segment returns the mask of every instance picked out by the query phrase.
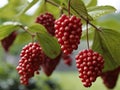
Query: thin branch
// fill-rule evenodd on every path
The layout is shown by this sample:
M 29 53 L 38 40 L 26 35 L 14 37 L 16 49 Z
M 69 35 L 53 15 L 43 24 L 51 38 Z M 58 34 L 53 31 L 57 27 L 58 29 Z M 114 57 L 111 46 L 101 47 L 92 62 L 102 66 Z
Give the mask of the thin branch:
M 37 35 L 34 33 L 34 34 L 29 31 L 28 32 L 28 28 L 21 25 L 18 26 L 28 33 L 33 37 Z

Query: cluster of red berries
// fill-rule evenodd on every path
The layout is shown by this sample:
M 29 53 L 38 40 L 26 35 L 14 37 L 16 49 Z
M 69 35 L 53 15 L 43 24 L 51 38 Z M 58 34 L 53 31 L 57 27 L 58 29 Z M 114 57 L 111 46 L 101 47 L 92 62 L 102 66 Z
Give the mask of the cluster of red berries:
M 38 43 L 30 43 L 22 49 L 21 54 L 20 53 L 21 58 L 17 67 L 18 72 L 20 75 L 20 77 L 21 83 L 27 85 L 30 78 L 33 77 L 35 72 L 39 73 L 38 72 L 39 69 L 42 68 L 44 72 L 47 76 L 50 76 L 60 61 L 61 57 L 62 56 L 65 63 L 70 66 L 72 62 L 72 58 L 68 55 L 72 53 L 72 51 L 77 49 L 80 42 L 80 40 L 82 32 L 82 26 L 81 19 L 76 17 L 77 16 L 70 16 L 72 17 L 63 14 L 56 22 L 52 14 L 48 13 L 44 13 L 46 14 L 43 14 L 38 17 L 37 16 L 36 22 L 42 24 L 47 30 L 50 34 L 54 36 L 58 39 L 58 43 L 60 44 L 62 52 L 53 60 L 51 59 L 47 56 L 45 54 L 42 50 Z M 79 53 L 76 57 L 76 65 L 78 69 L 79 73 L 79 77 L 80 77 L 82 82 L 85 87 L 90 87 L 97 77 L 101 75 L 103 67 L 104 61 L 102 56 L 98 53 L 90 49 L 86 50 L 84 50 L 80 52 Z
M 34 76 L 35 73 L 39 74 L 39 72 L 40 66 L 43 61 L 41 60 L 43 60 L 41 54 L 41 49 L 38 43 L 29 43 L 29 44 L 25 46 L 22 50 L 20 55 L 21 59 L 19 60 L 19 64 L 16 69 L 17 69 L 20 76 L 20 80 L 21 84 L 27 85 L 29 81 L 30 78 Z
M 43 25 L 44 27 L 45 25 L 45 27 L 50 34 L 54 36 L 55 32 L 54 25 L 55 18 L 54 17 L 51 13 L 44 13 L 46 14 L 42 14 L 36 18 L 36 23 L 39 23 Z
M 104 85 L 108 88 L 111 89 L 112 89 L 116 86 L 119 75 L 120 71 L 120 67 L 117 68 L 111 71 L 109 71 L 102 73 L 101 77 L 103 80 Z
M 51 59 L 43 53 L 44 57 L 44 58 L 43 62 L 41 66 L 43 70 L 44 73 L 48 76 L 50 76 L 55 69 L 58 64 L 59 64 L 61 57 L 61 52 L 55 59 Z
M 82 28 L 81 19 L 76 17 L 77 16 L 72 16 L 70 17 L 66 15 L 63 14 L 59 19 L 55 21 L 55 27 L 54 25 L 55 29 L 55 35 L 58 40 L 59 43 L 63 52 L 63 53 L 67 54 L 71 54 L 74 49 L 75 51 L 78 47 L 79 42 L 80 44 L 80 40 L 82 32 Z
M 10 46 L 11 46 L 16 38 L 17 34 L 16 32 L 12 32 L 11 34 L 2 40 L 1 39 L 1 43 L 3 47 L 6 52 L 9 51 Z
M 58 64 L 60 60 L 61 54 L 61 52 L 54 60 L 49 58 L 50 57 L 46 56 L 42 50 L 42 49 L 38 43 L 30 43 L 24 47 L 23 48 L 20 55 L 21 59 L 20 58 L 19 63 L 16 69 L 17 69 L 20 76 L 20 80 L 21 84 L 28 85 L 29 81 L 29 79 L 33 77 L 35 73 L 38 74 L 39 74 L 39 70 L 42 68 L 44 72 L 47 76 L 50 76 L 55 69 Z
M 104 64 L 103 66 L 104 62 L 103 58 L 99 53 L 92 51 L 94 50 L 89 49 L 88 50 L 84 50 L 78 53 L 80 54 L 76 55 L 76 68 L 77 66 L 79 73 L 79 77 L 81 78 L 81 82 L 82 81 L 84 86 L 87 87 L 89 87 L 93 84 L 91 83 L 95 81 L 97 77 L 101 75 L 102 71 Z

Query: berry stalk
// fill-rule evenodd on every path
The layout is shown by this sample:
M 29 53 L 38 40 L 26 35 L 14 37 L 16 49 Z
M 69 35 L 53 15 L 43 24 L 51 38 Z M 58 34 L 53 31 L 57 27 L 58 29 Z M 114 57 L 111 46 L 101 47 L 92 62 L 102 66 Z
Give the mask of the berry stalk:
M 88 20 L 86 23 L 86 30 L 87 42 L 88 50 L 89 48 L 89 41 L 88 30 Z
M 70 0 L 68 2 L 68 15 L 70 18 Z

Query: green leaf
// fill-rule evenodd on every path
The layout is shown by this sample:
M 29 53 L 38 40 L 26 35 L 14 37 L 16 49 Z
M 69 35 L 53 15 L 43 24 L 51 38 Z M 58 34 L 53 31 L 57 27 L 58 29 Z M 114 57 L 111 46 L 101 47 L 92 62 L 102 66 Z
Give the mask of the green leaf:
M 105 28 L 108 28 L 119 31 L 120 33 L 120 13 L 116 13 L 114 14 L 110 14 L 105 16 L 98 19 L 96 23 L 98 23 L 96 24 Z
M 22 9 L 23 11 L 23 7 L 27 5 L 26 4 L 29 2 L 26 0 L 8 0 L 8 4 L 6 5 L 2 8 L 0 8 L 0 18 L 2 18 L 6 20 L 6 19 L 10 19 L 11 21 L 11 17 L 13 19 L 17 18 L 15 17 Z
M 100 30 L 99 33 L 96 29 L 95 34 L 95 35 L 93 44 L 92 49 L 102 54 L 104 58 L 105 61 L 104 70 L 103 69 L 104 72 L 115 69 L 116 68 L 120 65 L 120 33 L 114 30 L 108 29 L 102 29 L 100 33 Z
M 32 26 L 28 26 L 30 32 L 37 33 L 41 33 L 42 32 L 47 33 L 47 31 L 45 27 L 41 24 L 36 23 L 34 24 L 30 25 Z
M 21 11 L 19 15 L 21 15 L 25 13 L 27 11 L 40 0 L 34 0 L 28 4 L 23 10 L 24 11 Z
M 16 25 L 0 25 L 0 40 L 4 39 L 6 37 L 14 31 L 18 29 L 18 26 Z
M 46 11 L 51 13 L 56 17 L 58 18 L 59 17 L 60 9 L 59 8 L 55 6 L 50 4 L 51 3 L 46 3 Z
M 90 7 L 98 5 L 97 4 L 97 0 L 92 0 L 88 3 L 87 7 Z
M 58 43 L 56 38 L 51 36 L 52 35 L 50 35 L 46 33 L 38 33 L 37 36 L 37 38 L 42 48 L 42 49 L 46 55 L 52 59 L 56 58 L 60 53 L 61 52 L 60 45 Z
M 82 0 L 71 0 L 71 8 L 79 15 L 87 19 L 92 20 L 92 18 L 88 13 L 86 8 Z
M 90 16 L 91 15 L 93 18 L 97 18 L 104 15 L 115 12 L 116 10 L 114 7 L 106 5 L 107 6 L 97 6 L 88 8 L 88 12 Z
M 28 27 L 30 32 L 35 33 L 37 33 L 37 39 L 40 43 L 41 46 L 43 50 L 47 56 L 53 59 L 57 57 L 60 53 L 60 46 L 57 41 L 57 39 L 50 35 L 47 31 L 43 25 L 39 24 L 38 25 L 37 23 L 33 25 Z
M 15 41 L 14 40 L 14 45 L 19 45 L 24 43 L 28 43 L 33 40 L 32 39 L 32 38 L 30 34 L 26 32 L 22 32 L 18 33 L 18 34 Z
M 96 6 L 97 4 L 97 0 L 82 0 L 86 6 L 87 7 Z
M 10 48 L 10 53 L 17 55 L 19 55 L 22 47 L 24 47 L 25 44 L 27 44 L 32 41 L 32 38 L 30 34 L 26 32 L 19 32 L 17 35 L 17 36 L 14 42 Z
M 54 15 L 54 17 L 58 18 L 59 17 L 58 13 L 59 15 L 60 9 L 59 8 L 47 2 L 44 1 L 46 0 L 42 0 L 40 4 L 38 6 L 37 10 L 35 12 L 34 17 L 36 17 L 40 15 L 41 14 L 48 12 Z M 53 1 L 49 0 L 47 0 L 51 2 Z M 57 1 L 56 0 L 56 2 L 57 2 Z M 58 5 L 59 5 L 59 4 L 58 3 Z

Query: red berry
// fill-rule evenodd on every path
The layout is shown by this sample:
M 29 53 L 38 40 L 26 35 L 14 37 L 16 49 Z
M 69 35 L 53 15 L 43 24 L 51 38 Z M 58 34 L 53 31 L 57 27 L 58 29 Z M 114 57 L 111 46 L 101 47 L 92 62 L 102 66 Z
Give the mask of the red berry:
M 82 81 L 84 86 L 87 87 L 89 87 L 93 84 L 91 83 L 95 81 L 97 77 L 101 75 L 104 64 L 104 61 L 102 56 L 98 53 L 93 51 L 94 50 L 89 49 L 88 50 L 84 50 L 78 53 L 80 54 L 76 55 L 76 68 L 77 66 L 79 73 L 79 77 L 81 78 L 81 82 Z
M 111 71 L 109 71 L 102 73 L 101 77 L 103 80 L 103 82 L 107 88 L 112 89 L 114 88 L 117 82 L 119 74 L 120 68 L 120 67 L 117 68 Z
M 59 44 L 60 43 L 62 51 L 63 51 L 63 53 L 67 54 L 71 54 L 74 49 L 75 51 L 78 47 L 79 42 L 80 43 L 81 34 L 82 32 L 82 28 L 81 19 L 76 17 L 77 16 L 71 16 L 71 17 L 64 15 L 62 15 L 59 19 L 55 21 L 55 27 L 54 25 L 55 29 L 55 35 L 58 40 Z
M 50 34 L 54 36 L 55 32 L 54 25 L 55 18 L 54 17 L 51 13 L 44 13 L 46 14 L 42 14 L 36 18 L 36 23 L 39 23 L 43 25 L 44 27 L 45 25 L 45 27 Z
M 13 43 L 17 35 L 17 33 L 16 32 L 12 32 L 11 34 L 2 40 L 1 39 L 1 43 L 5 51 L 8 52 L 10 47 Z
M 29 79 L 33 77 L 35 72 L 36 73 L 38 74 L 40 67 L 41 64 L 43 59 L 41 55 L 43 55 L 41 53 L 41 49 L 38 43 L 29 43 L 29 44 L 25 46 L 22 50 L 20 55 L 21 59 L 19 60 L 19 64 L 16 69 L 17 69 L 20 76 L 20 82 L 25 85 L 27 85 L 29 81 Z
M 50 76 L 56 68 L 59 63 L 61 58 L 61 54 L 54 59 L 51 59 L 43 53 L 44 57 L 44 60 L 42 61 L 44 61 L 41 66 L 42 66 L 44 73 L 48 76 Z

